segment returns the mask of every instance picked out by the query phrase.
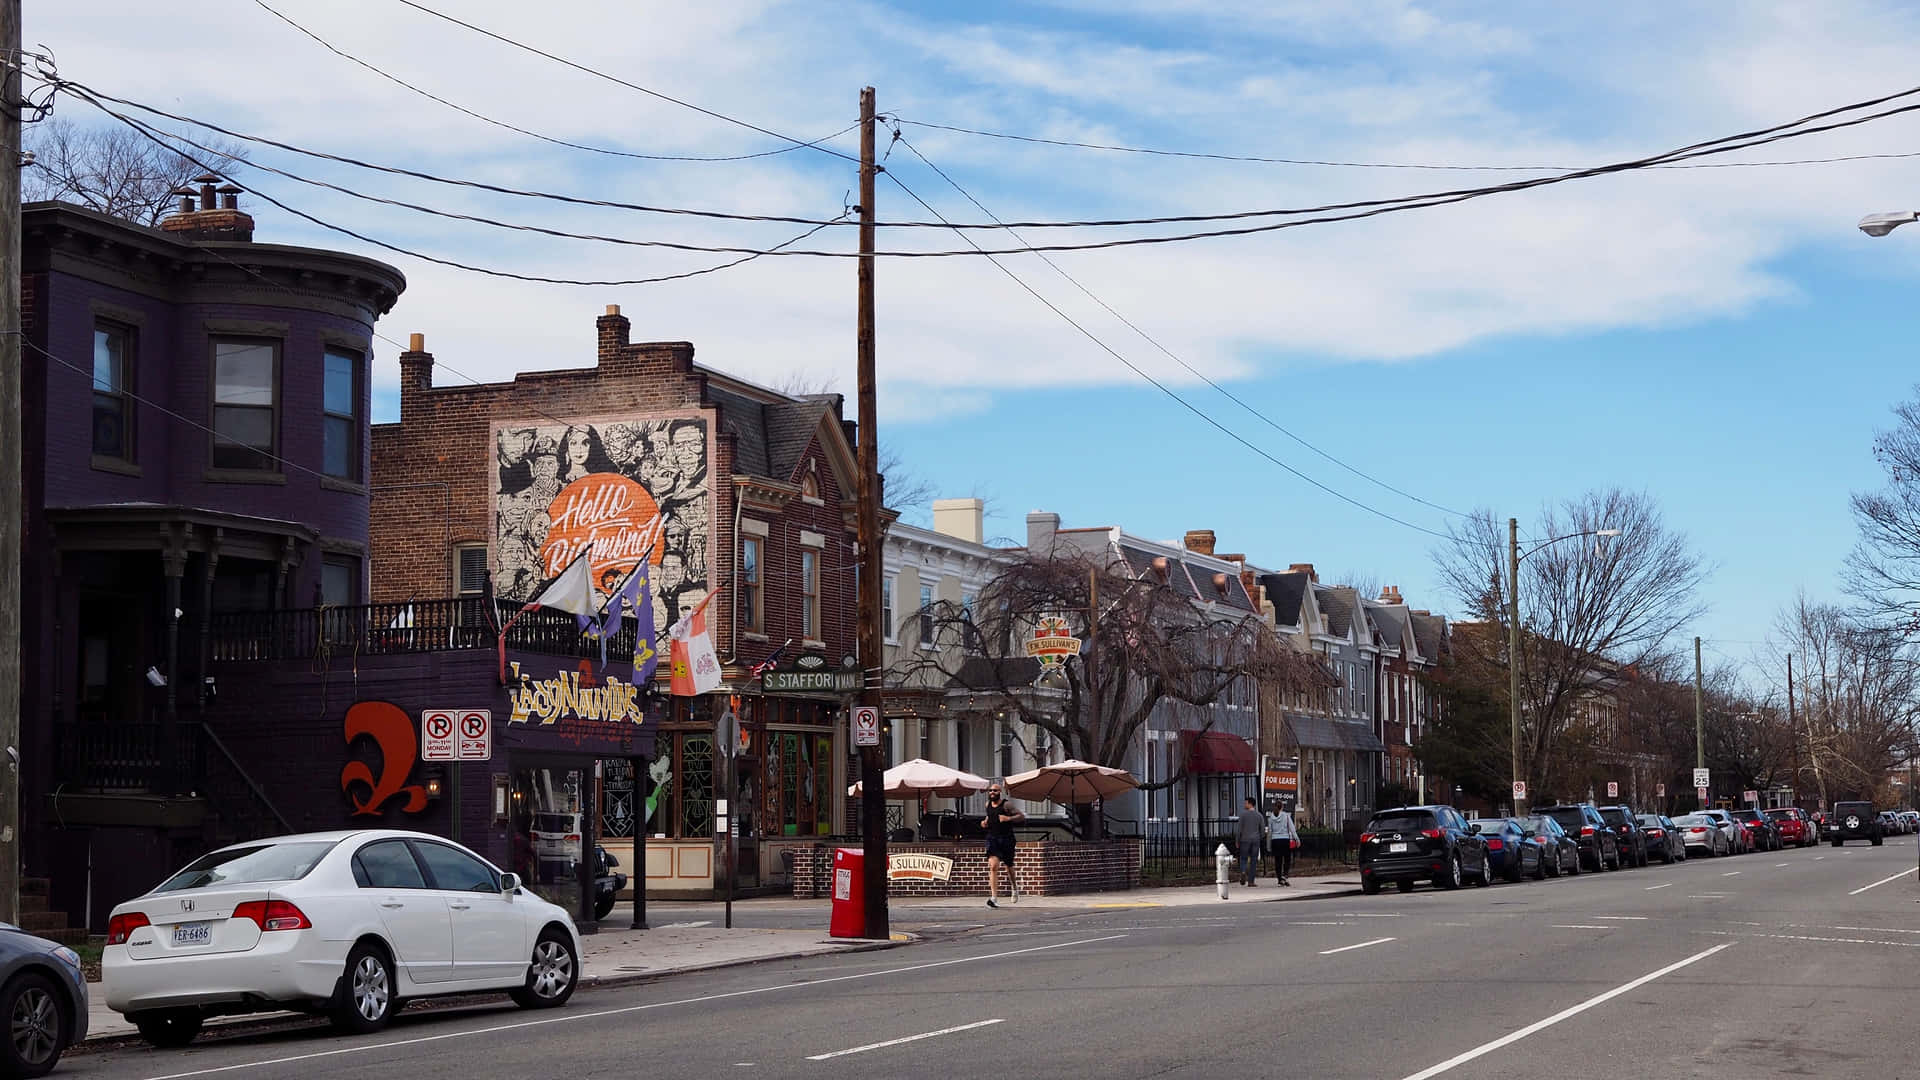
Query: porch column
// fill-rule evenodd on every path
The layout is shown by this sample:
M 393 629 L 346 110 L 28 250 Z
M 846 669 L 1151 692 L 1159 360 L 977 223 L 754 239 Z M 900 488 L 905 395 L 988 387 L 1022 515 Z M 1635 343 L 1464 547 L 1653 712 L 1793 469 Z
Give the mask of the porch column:
M 162 555 L 165 578 L 165 609 L 166 627 L 164 706 L 159 731 L 159 769 L 158 786 L 162 795 L 173 795 L 182 790 L 179 757 L 176 744 L 177 732 L 178 639 L 181 590 L 187 556 L 187 537 L 191 530 L 190 526 L 169 525 L 163 527 L 166 535 Z

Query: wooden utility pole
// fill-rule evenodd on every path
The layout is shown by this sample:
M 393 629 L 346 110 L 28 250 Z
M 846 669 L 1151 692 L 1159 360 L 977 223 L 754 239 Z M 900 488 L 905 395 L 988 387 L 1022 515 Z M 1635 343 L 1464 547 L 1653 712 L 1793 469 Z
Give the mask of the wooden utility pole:
M 1704 749 L 1703 694 L 1703 682 L 1701 656 L 1701 637 L 1696 637 L 1694 641 L 1695 663 L 1695 691 L 1694 696 L 1696 727 L 1696 768 L 1705 768 Z M 1706 809 L 1710 804 L 1710 798 L 1702 798 L 1700 809 Z
M 876 136 L 875 90 L 871 86 L 860 91 L 861 143 L 857 278 L 857 426 L 859 471 L 857 525 L 860 560 L 858 609 L 860 666 L 862 670 L 861 704 L 876 708 L 883 707 L 884 641 L 880 612 L 884 566 L 879 524 L 881 491 L 878 466 L 874 307 Z M 884 747 L 860 747 L 862 795 L 861 804 L 864 866 L 865 933 L 869 938 L 890 939 L 887 896 L 887 840 L 883 774 Z
M 0 77 L 0 921 L 17 924 L 20 865 L 20 695 L 22 619 L 20 581 L 22 558 L 21 308 L 20 166 L 22 97 L 21 66 L 21 0 L 0 0 L 0 49 L 4 49 L 4 75 Z

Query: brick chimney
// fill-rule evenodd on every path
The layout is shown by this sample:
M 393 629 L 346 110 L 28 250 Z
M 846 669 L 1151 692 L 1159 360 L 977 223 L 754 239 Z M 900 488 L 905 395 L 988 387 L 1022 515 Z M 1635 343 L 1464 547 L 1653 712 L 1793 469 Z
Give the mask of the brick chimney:
M 432 388 L 433 355 L 425 351 L 424 333 L 410 333 L 408 349 L 399 356 L 401 374 L 401 401 L 403 418 L 408 411 L 409 400 Z
M 1311 582 L 1318 583 L 1318 577 L 1312 563 L 1295 563 L 1290 565 L 1288 573 L 1305 573 Z
M 1188 530 L 1185 535 L 1183 545 L 1187 550 L 1207 555 L 1213 555 L 1216 542 L 1216 536 L 1213 530 Z
M 934 531 L 958 539 L 977 544 L 983 543 L 984 500 L 977 498 L 935 499 L 932 504 L 933 525 Z
M 237 208 L 237 196 L 244 190 L 231 183 L 216 187 L 220 178 L 209 173 L 194 179 L 199 188 L 181 187 L 173 193 L 181 197 L 178 212 L 160 221 L 160 229 L 194 241 L 226 241 L 249 242 L 253 239 L 254 218 Z
M 1395 585 L 1383 586 L 1379 599 L 1379 603 L 1390 605 L 1399 605 L 1404 602 L 1399 588 Z
M 622 315 L 619 305 L 606 305 L 604 314 L 596 320 L 598 340 L 598 363 L 603 365 L 620 359 L 629 343 L 631 325 L 629 320 Z

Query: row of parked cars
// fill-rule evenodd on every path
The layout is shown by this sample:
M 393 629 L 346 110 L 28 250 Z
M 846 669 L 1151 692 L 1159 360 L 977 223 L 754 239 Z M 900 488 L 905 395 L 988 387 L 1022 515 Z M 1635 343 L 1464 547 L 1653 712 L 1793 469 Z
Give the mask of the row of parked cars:
M 1671 818 L 1657 813 L 1637 813 L 1627 806 L 1580 803 L 1538 807 L 1528 816 L 1469 819 L 1449 805 L 1400 807 L 1375 813 L 1360 836 L 1357 861 L 1364 893 L 1375 894 L 1388 883 L 1407 893 L 1422 880 L 1450 889 L 1502 879 L 1513 882 L 1682 861 L 1691 856 L 1722 856 L 1813 845 L 1823 838 L 1820 824 L 1797 808 L 1758 810 L 1706 810 Z M 1848 814 L 1861 835 L 1879 844 L 1877 818 Z M 1840 844 L 1844 829 L 1837 823 L 1830 838 Z M 1836 804 L 1835 818 L 1853 804 Z

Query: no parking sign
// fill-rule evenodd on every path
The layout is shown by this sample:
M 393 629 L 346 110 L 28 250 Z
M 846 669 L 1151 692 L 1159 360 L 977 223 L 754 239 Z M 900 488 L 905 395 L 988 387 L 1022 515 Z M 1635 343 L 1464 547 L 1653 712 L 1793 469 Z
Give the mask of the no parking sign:
M 421 713 L 421 761 L 489 761 L 493 757 L 491 711 L 482 709 L 432 709 Z

